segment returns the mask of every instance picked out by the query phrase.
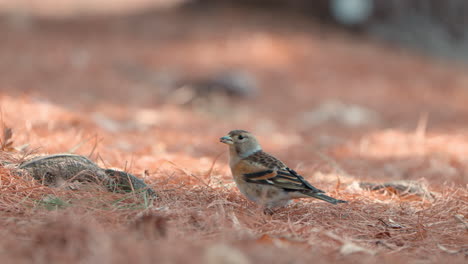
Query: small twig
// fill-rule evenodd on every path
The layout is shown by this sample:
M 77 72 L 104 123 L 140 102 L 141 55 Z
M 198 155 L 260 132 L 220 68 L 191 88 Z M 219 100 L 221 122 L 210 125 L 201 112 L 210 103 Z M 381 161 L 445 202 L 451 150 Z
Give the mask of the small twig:
M 130 173 L 126 173 L 127 175 L 127 179 L 131 189 L 132 189 L 132 192 L 135 197 L 136 197 L 135 188 L 133 187 L 133 183 L 131 179 L 130 178 Z M 148 189 L 148 188 L 149 187 L 145 188 Z
M 125 163 L 123 171 L 126 172 L 127 172 L 127 166 L 128 162 L 129 161 L 125 160 Z
M 21 157 L 16 160 L 17 163 L 22 163 L 26 161 L 28 157 L 37 153 L 39 153 L 40 147 L 38 147 L 34 149 L 30 149 L 27 151 L 23 152 Z
M 456 254 L 461 252 L 461 250 L 451 250 L 440 244 L 437 244 L 438 248 L 443 251 L 449 254 Z
M 132 152 L 130 162 L 128 170 L 131 170 L 132 166 L 133 168 L 134 160 L 134 155 Z M 125 172 L 128 172 L 126 169 Z
M 207 173 L 206 177 L 208 178 L 208 185 L 212 184 L 211 183 L 211 174 L 213 170 L 216 163 L 216 162 L 220 156 L 221 156 L 226 152 L 224 151 L 221 152 L 217 155 L 213 161 L 211 166 L 208 172 Z
M 383 219 L 379 218 L 378 220 L 383 223 L 385 227 L 393 229 L 399 229 L 404 228 L 404 226 L 398 223 L 397 223 L 391 219 L 389 219 L 387 220 L 391 223 L 390 224 L 384 221 Z
M 426 151 L 426 143 L 425 145 L 426 140 L 426 136 L 428 120 L 428 114 L 429 113 L 426 112 L 422 113 L 418 121 L 417 126 L 415 130 L 413 139 L 414 139 L 415 146 L 417 145 L 422 147 L 417 150 L 423 153 Z
M 339 190 L 341 185 L 341 180 L 338 174 L 337 176 L 337 180 L 335 188 L 335 190 Z
M 105 168 L 109 168 L 108 167 L 106 164 L 106 163 L 100 154 L 98 152 L 97 159 L 100 160 Z
M 94 137 L 95 138 L 95 142 L 94 143 L 91 151 L 88 155 L 88 156 L 86 157 L 91 158 L 94 153 L 95 149 L 96 150 L 98 143 L 102 141 L 102 139 L 98 139 L 98 135 L 96 133 Z
M 415 139 L 418 141 L 422 141 L 426 138 L 426 134 L 428 121 L 428 114 L 429 113 L 425 112 L 423 113 L 422 113 L 418 121 L 417 126 L 415 132 Z
M 381 221 L 379 222 L 384 223 L 382 224 L 386 227 L 390 227 L 383 219 L 379 218 L 378 221 Z

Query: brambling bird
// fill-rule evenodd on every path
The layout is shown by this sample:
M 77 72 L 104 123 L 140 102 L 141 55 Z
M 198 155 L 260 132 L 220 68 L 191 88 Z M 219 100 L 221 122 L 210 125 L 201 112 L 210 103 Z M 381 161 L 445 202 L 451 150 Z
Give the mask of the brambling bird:
M 336 199 L 325 195 L 323 191 L 314 187 L 295 171 L 287 167 L 283 162 L 271 155 L 263 151 L 256 138 L 249 132 L 242 130 L 233 130 L 228 133 L 228 135 L 220 138 L 220 142 L 224 143 L 229 145 L 230 159 L 229 163 L 234 180 L 241 193 L 250 200 L 269 208 L 279 207 L 287 205 L 291 199 L 313 197 L 333 204 L 346 203 L 346 201 Z

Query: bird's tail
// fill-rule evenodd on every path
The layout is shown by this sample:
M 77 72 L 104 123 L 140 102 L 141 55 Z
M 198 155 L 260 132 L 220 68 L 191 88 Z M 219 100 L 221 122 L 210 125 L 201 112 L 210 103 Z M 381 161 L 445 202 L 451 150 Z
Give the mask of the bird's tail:
M 305 193 L 305 194 L 311 197 L 319 199 L 333 204 L 343 203 L 347 203 L 347 201 L 336 199 L 326 195 L 322 193 L 310 192 Z

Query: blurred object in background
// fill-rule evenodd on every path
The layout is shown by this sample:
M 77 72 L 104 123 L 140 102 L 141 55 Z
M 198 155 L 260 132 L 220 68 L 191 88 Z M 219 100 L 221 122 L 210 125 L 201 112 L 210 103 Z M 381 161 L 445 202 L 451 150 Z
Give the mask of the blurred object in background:
M 384 40 L 389 41 L 434 55 L 457 60 L 468 61 L 468 1 L 460 0 L 447 0 L 443 1 L 433 0 L 417 0 L 413 1 L 391 0 L 374 0 L 374 4 L 375 8 L 372 19 L 366 26 L 366 32 L 372 36 L 376 36 Z
M 133 0 L 129 1 L 125 0 L 0 0 L 0 14 L 15 15 L 23 16 L 27 15 L 41 17 L 49 17 L 60 18 L 98 15 L 125 14 L 139 12 L 146 9 L 163 9 L 177 6 L 190 0 Z
M 358 34 L 363 34 L 376 37 L 382 40 L 436 56 L 464 61 L 468 61 L 468 5 L 468 1 L 462 0 L 410 0 L 319 0 L 313 1 L 301 0 L 198 0 L 190 1 L 190 6 L 200 5 L 205 6 L 218 6 L 222 3 L 231 6 L 241 6 L 251 9 L 261 9 L 274 10 L 279 12 L 293 14 L 314 19 L 319 23 L 336 26 Z
M 11 24 L 19 28 L 25 28 L 31 24 L 31 17 L 62 18 L 77 18 L 81 17 L 118 14 L 123 15 L 149 13 L 154 10 L 166 10 L 170 8 L 183 7 L 207 13 L 207 17 L 218 8 L 232 7 L 241 8 L 246 12 L 265 11 L 270 15 L 277 16 L 284 16 L 284 23 L 288 23 L 287 14 L 313 20 L 320 24 L 332 25 L 349 31 L 356 34 L 363 34 L 375 37 L 381 40 L 407 47 L 433 55 L 463 61 L 468 61 L 468 1 L 462 0 L 362 0 L 318 0 L 314 1 L 304 0 L 155 0 L 134 0 L 130 1 L 120 0 L 116 1 L 108 0 L 0 0 L 0 14 L 6 14 L 7 20 Z
M 346 25 L 352 25 L 361 24 L 367 21 L 371 15 L 373 11 L 373 0 L 331 0 L 330 5 L 330 11 L 337 22 Z
M 255 98 L 259 93 L 258 82 L 254 74 L 246 70 L 240 69 L 222 69 L 212 72 L 201 74 L 189 74 L 180 70 L 170 69 L 156 71 L 149 69 L 142 65 L 134 65 L 126 63 L 116 63 L 115 68 L 119 75 L 129 80 L 145 84 L 157 89 L 160 98 L 170 98 L 170 101 L 180 105 L 184 105 L 192 103 L 196 99 L 200 99 L 209 97 L 213 95 L 220 95 L 239 98 Z
M 202 77 L 192 80 L 190 80 L 183 84 L 183 86 L 188 86 L 201 96 L 205 96 L 212 93 L 218 93 L 225 94 L 229 96 L 250 98 L 251 97 L 255 97 L 258 93 L 257 82 L 254 76 L 246 71 L 236 70 L 228 70 L 209 76 Z
M 257 84 L 258 83 L 254 75 L 246 71 L 238 70 L 224 70 L 217 73 L 206 74 L 201 76 L 197 76 L 189 77 L 179 81 L 179 84 L 170 91 L 168 97 L 171 102 L 181 105 L 188 105 L 199 104 L 203 105 L 211 101 L 222 100 L 219 96 L 225 96 L 239 98 L 253 98 L 258 95 L 259 91 Z

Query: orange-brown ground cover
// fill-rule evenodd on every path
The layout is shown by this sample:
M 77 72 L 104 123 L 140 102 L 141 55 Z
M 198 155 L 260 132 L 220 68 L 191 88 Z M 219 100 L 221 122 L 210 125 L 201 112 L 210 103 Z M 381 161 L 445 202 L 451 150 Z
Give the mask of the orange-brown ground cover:
M 468 75 L 463 67 L 410 54 L 366 40 L 356 40 L 342 33 L 320 29 L 316 24 L 299 18 L 279 19 L 266 13 L 253 15 L 235 10 L 169 13 L 130 18 L 63 22 L 36 22 L 29 24 L 1 23 L 2 40 L 0 46 L 0 103 L 3 125 L 13 129 L 13 147 L 1 153 L 2 160 L 14 161 L 31 152 L 35 154 L 69 152 L 87 155 L 102 166 L 125 169 L 142 178 L 158 192 L 160 198 L 150 205 L 132 195 L 108 193 L 97 186 L 80 186 L 75 190 L 45 187 L 34 181 L 14 175 L 6 168 L 0 167 L 0 262 L 5 263 L 323 263 L 334 261 L 346 263 L 392 263 L 396 261 L 419 263 L 465 263 L 468 240 L 466 223 L 468 216 L 468 130 Z M 300 200 L 272 215 L 264 215 L 261 210 L 241 196 L 233 184 L 227 164 L 226 147 L 218 142 L 218 137 L 235 128 L 249 129 L 257 134 L 265 150 L 281 158 L 316 186 L 350 203 L 334 206 L 315 200 Z M 260 95 L 252 99 L 239 99 L 212 94 L 190 105 L 180 105 L 164 95 L 164 76 L 208 74 L 230 68 L 242 68 L 257 77 Z M 318 107 L 333 101 L 363 107 L 373 114 L 354 127 L 339 120 L 310 120 Z M 394 180 L 415 180 L 424 184 L 434 197 L 400 196 L 387 192 L 373 192 L 356 187 L 358 182 L 385 182 Z M 135 72 L 144 72 L 143 77 L 135 77 Z

